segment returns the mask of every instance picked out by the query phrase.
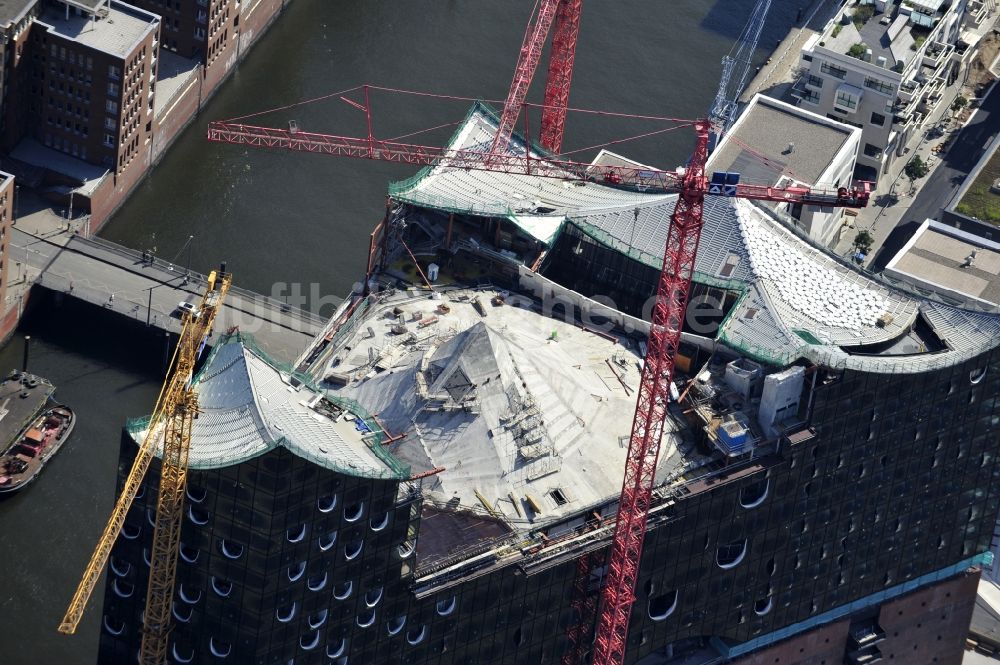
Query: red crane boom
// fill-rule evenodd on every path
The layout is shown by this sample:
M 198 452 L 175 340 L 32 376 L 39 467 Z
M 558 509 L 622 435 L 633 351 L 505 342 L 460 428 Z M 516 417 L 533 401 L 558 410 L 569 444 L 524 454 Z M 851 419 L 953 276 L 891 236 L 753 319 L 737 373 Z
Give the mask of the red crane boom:
M 490 150 L 491 156 L 505 153 L 534 75 L 541 57 L 545 41 L 556 14 L 560 0 L 540 0 L 537 15 L 532 17 L 525 33 L 514 75 L 498 128 Z
M 544 98 L 544 107 L 541 121 L 540 138 L 541 145 L 551 153 L 557 154 L 561 151 L 576 49 L 582 5 L 582 0 L 560 0 L 556 16 Z

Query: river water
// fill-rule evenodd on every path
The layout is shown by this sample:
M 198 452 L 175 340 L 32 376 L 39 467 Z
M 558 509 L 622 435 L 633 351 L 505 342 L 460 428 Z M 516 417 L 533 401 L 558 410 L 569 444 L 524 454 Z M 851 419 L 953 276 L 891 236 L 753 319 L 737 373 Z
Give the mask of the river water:
M 368 233 L 383 213 L 387 182 L 412 176 L 416 167 L 315 155 L 259 151 L 205 142 L 205 122 L 277 107 L 366 83 L 459 96 L 499 99 L 505 98 L 532 0 L 295 0 L 101 234 L 107 238 L 205 272 L 226 259 L 238 285 L 279 297 L 290 282 L 301 284 L 304 294 L 343 295 L 363 272 Z M 31 368 L 58 385 L 57 397 L 77 409 L 80 422 L 70 442 L 30 490 L 0 503 L 0 561 L 5 567 L 0 588 L 0 663 L 78 665 L 95 663 L 102 584 L 76 637 L 57 636 L 55 628 L 112 504 L 121 425 L 127 417 L 149 413 L 160 381 L 162 340 L 149 335 L 96 327 L 84 316 L 61 310 L 42 313 L 26 324 L 33 337 Z M 754 4 L 752 0 L 615 0 L 590 0 L 584 6 L 570 105 L 616 112 L 695 118 L 705 114 L 715 94 L 723 55 L 730 50 Z M 468 102 L 442 102 L 379 93 L 373 96 L 376 135 L 387 138 L 460 120 L 468 108 Z M 337 98 L 255 118 L 255 123 L 283 127 L 292 118 L 305 130 L 363 136 L 363 115 Z M 570 114 L 563 150 L 571 150 L 652 129 L 653 125 Z M 693 133 L 685 130 L 611 148 L 650 165 L 670 167 L 683 163 L 693 144 Z M 803 0 L 775 0 L 756 55 L 760 62 L 788 31 Z M 21 337 L 0 350 L 0 373 L 20 364 Z M 414 143 L 443 144 L 453 127 L 413 136 Z M 529 99 L 540 100 L 545 68 L 541 67 Z

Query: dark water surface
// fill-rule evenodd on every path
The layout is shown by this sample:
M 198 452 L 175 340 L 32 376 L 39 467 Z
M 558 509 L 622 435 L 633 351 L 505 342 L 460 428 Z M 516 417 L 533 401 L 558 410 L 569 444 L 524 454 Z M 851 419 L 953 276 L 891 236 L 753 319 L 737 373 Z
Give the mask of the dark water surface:
M 490 99 L 505 98 L 532 0 L 295 0 L 150 176 L 104 230 L 105 237 L 136 248 L 156 247 L 159 256 L 187 264 L 189 235 L 191 267 L 206 270 L 227 259 L 239 285 L 267 293 L 280 282 L 316 283 L 323 292 L 342 295 L 362 272 L 369 231 L 382 215 L 387 182 L 412 176 L 417 167 L 303 154 L 255 151 L 205 142 L 205 122 L 289 104 L 364 83 Z M 0 506 L 0 664 L 87 665 L 95 663 L 103 584 L 75 637 L 60 636 L 54 631 L 112 505 L 120 429 L 126 418 L 150 412 L 160 380 L 163 341 L 140 330 L 126 330 L 79 311 L 47 308 L 25 326 L 34 338 L 30 368 L 58 385 L 57 397 L 77 410 L 80 422 L 70 441 L 31 488 Z M 585 4 L 570 103 L 576 107 L 691 118 L 705 114 L 715 94 L 722 56 L 727 53 L 752 8 L 753 0 L 718 0 L 715 4 L 694 0 L 590 0 Z M 376 135 L 386 138 L 461 119 L 469 105 L 376 95 Z M 306 130 L 364 135 L 363 117 L 348 105 L 336 100 L 264 116 L 258 123 L 282 127 L 293 118 Z M 652 129 L 649 124 L 613 123 L 603 118 L 570 114 L 564 146 L 565 151 Z M 615 148 L 643 162 L 668 168 L 686 160 L 694 135 L 684 130 Z M 787 33 L 799 4 L 793 0 L 775 0 L 758 59 Z M 20 336 L 0 351 L 0 373 L 20 364 Z M 447 128 L 411 139 L 431 145 L 444 143 L 452 129 Z M 545 73 L 541 68 L 530 98 L 539 102 Z

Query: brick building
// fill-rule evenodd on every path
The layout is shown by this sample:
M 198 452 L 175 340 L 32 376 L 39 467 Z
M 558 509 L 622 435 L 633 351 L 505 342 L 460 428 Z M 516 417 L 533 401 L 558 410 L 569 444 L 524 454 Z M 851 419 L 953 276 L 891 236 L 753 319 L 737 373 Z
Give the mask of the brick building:
M 13 221 L 13 209 L 15 194 L 15 188 L 14 177 L 7 173 L 0 171 L 0 303 L 4 303 L 8 284 L 9 262 L 10 231 Z

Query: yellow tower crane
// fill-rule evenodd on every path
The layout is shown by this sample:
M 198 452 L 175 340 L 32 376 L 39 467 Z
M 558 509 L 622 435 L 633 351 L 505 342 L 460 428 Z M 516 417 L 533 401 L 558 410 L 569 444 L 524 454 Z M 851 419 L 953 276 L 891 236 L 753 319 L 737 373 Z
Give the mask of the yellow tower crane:
M 193 420 L 197 412 L 197 395 L 192 386 L 193 373 L 199 350 L 211 333 L 214 321 L 232 282 L 224 263 L 220 270 L 211 273 L 198 309 L 183 313 L 181 334 L 146 433 L 124 486 L 58 630 L 64 634 L 74 634 L 86 605 L 108 561 L 113 546 L 155 453 L 160 450 L 162 460 L 140 658 L 142 665 L 161 665 L 165 664 L 171 620 L 171 607 L 182 518 Z

